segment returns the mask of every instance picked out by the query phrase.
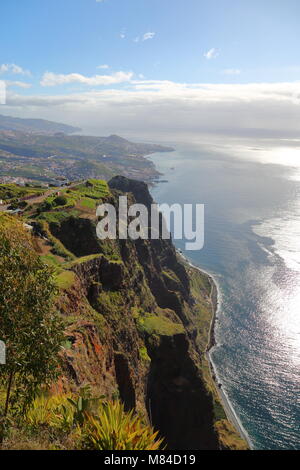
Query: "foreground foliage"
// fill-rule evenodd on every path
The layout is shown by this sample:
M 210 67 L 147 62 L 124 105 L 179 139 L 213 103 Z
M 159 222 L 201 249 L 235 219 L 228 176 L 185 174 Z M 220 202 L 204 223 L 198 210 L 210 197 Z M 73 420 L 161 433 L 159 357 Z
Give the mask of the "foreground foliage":
M 14 414 L 23 415 L 34 399 L 40 386 L 50 384 L 57 375 L 58 365 L 58 353 L 61 346 L 63 335 L 63 328 L 53 309 L 52 303 L 56 290 L 52 270 L 43 263 L 32 247 L 31 236 L 18 221 L 7 215 L 0 215 L 0 338 L 6 345 L 6 365 L 2 365 L 0 369 L 0 384 L 6 393 L 5 402 L 0 413 L 5 419 L 11 406 Z
M 77 396 L 70 394 L 52 395 L 42 394 L 35 399 L 21 423 L 13 429 L 5 447 L 10 448 L 10 443 L 17 448 L 37 448 L 59 450 L 68 449 L 89 450 L 158 450 L 162 448 L 163 440 L 158 437 L 158 433 L 133 411 L 125 412 L 123 404 L 118 401 L 107 401 L 102 398 L 97 399 L 84 392 Z M 17 434 L 22 438 L 21 442 L 16 439 Z
M 86 448 L 92 450 L 160 450 L 163 440 L 158 438 L 158 432 L 156 432 L 150 427 L 145 425 L 138 416 L 135 416 L 133 410 L 129 413 L 125 413 L 123 403 L 118 402 L 112 402 L 102 403 L 99 407 L 97 416 L 87 415 L 85 426 L 85 436 L 84 443 Z

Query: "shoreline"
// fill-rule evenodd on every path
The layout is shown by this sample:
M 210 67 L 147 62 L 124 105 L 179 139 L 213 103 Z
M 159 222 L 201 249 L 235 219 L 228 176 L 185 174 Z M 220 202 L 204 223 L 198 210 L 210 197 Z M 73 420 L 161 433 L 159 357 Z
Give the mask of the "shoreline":
M 197 266 L 196 266 L 180 251 L 176 250 L 177 254 L 191 267 L 199 271 L 207 276 L 211 286 L 210 301 L 212 308 L 212 315 L 208 337 L 208 341 L 205 355 L 209 365 L 210 374 L 228 421 L 233 425 L 243 440 L 247 442 L 250 450 L 252 450 L 252 444 L 247 433 L 236 414 L 233 407 L 225 393 L 222 389 L 223 384 L 218 380 L 214 364 L 210 355 L 211 351 L 217 344 L 215 336 L 215 329 L 218 318 L 217 314 L 219 310 L 220 306 L 219 298 L 221 297 L 217 282 L 211 274 Z
M 223 385 L 217 377 L 216 369 L 210 354 L 212 350 L 217 344 L 215 334 L 215 329 L 218 318 L 218 314 L 221 303 L 220 301 L 221 297 L 220 289 L 214 276 L 198 266 L 195 266 L 183 253 L 183 252 L 175 247 L 177 254 L 192 268 L 197 270 L 208 277 L 211 286 L 210 301 L 212 308 L 212 315 L 207 341 L 207 346 L 205 352 L 205 356 L 208 362 L 210 375 L 213 382 L 220 401 L 222 405 L 227 419 L 234 427 L 239 435 L 247 444 L 250 450 L 254 450 L 250 439 L 247 433 L 236 414 L 230 401 L 222 388 Z M 165 176 L 166 174 L 162 172 L 161 176 Z M 158 183 L 154 183 L 155 186 Z M 150 157 L 154 154 L 148 156 Z

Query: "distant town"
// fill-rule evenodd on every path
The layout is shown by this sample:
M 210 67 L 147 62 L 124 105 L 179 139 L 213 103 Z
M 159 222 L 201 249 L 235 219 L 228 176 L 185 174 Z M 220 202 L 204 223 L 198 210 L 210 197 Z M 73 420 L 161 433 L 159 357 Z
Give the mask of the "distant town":
M 13 120 L 0 116 L 0 183 L 12 183 L 24 185 L 33 181 L 46 186 L 50 184 L 58 185 L 71 181 L 93 178 L 107 180 L 118 174 L 131 178 L 152 182 L 160 176 L 153 163 L 147 156 L 156 152 L 172 152 L 172 148 L 154 144 L 134 143 L 116 135 L 112 135 L 108 137 L 94 137 L 57 132 L 60 124 L 51 123 L 56 132 L 52 131 L 51 125 L 47 121 L 46 130 L 43 130 L 44 121 L 38 120 L 39 124 L 26 124 L 26 119 Z M 61 125 L 64 130 L 69 129 Z

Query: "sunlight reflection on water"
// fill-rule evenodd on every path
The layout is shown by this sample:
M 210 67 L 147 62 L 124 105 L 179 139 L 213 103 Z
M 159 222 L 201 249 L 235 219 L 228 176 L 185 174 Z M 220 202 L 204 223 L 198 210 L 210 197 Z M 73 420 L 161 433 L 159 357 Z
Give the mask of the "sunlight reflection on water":
M 213 144 L 182 146 L 167 158 L 162 154 L 153 156 L 154 163 L 170 182 L 153 189 L 154 197 L 160 202 L 191 202 L 204 203 L 206 210 L 206 245 L 200 253 L 185 253 L 194 262 L 217 276 L 222 294 L 222 304 L 216 331 L 218 345 L 213 354 L 219 377 L 241 421 L 257 449 L 300 449 L 300 290 L 300 186 L 300 152 L 299 142 L 294 142 L 290 148 L 284 141 L 276 149 L 273 142 L 264 145 L 260 142 L 245 145 L 222 142 Z

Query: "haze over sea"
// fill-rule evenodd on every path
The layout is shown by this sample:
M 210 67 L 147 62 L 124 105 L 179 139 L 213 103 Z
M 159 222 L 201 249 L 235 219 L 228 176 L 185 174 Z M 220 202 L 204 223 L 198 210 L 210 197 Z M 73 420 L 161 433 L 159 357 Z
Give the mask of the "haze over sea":
M 207 143 L 173 144 L 177 151 L 169 154 L 156 154 L 150 157 L 169 183 L 159 183 L 151 192 L 158 203 L 205 203 L 205 245 L 203 250 L 184 252 L 184 241 L 175 241 L 176 246 L 195 264 L 213 274 L 220 288 L 221 300 L 216 331 L 217 345 L 211 354 L 218 378 L 235 411 L 248 434 L 254 449 L 300 449 L 300 218 L 300 142 L 280 141 L 275 145 L 271 140 L 255 143 L 222 142 L 212 145 Z

